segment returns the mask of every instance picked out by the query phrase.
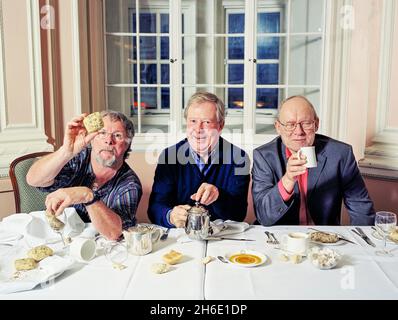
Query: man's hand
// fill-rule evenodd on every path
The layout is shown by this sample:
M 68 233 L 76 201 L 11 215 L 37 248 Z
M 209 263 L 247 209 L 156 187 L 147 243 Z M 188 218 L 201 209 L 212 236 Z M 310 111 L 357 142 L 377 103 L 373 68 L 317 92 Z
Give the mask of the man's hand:
M 205 205 L 209 205 L 218 199 L 219 195 L 219 192 L 217 187 L 211 184 L 206 183 L 202 183 L 197 192 L 192 195 L 191 194 L 191 199 Z
M 187 210 L 188 210 L 192 207 L 188 205 L 179 205 L 174 207 L 170 214 L 170 220 L 171 224 L 175 225 L 177 228 L 181 228 L 185 227 L 185 225 L 187 218 L 188 213 Z
M 286 172 L 284 176 L 282 178 L 282 183 L 287 192 L 291 193 L 293 189 L 296 181 L 296 177 L 306 172 L 306 167 L 304 166 L 307 162 L 306 157 L 305 155 L 301 155 L 301 158 L 298 158 L 297 154 L 295 155 L 290 156 L 287 162 Z
M 57 216 L 63 213 L 64 209 L 74 204 L 84 203 L 88 202 L 92 200 L 94 196 L 92 190 L 86 187 L 72 187 L 68 188 L 62 188 L 55 191 L 49 194 L 46 198 L 45 204 L 47 209 L 51 210 Z
M 62 149 L 63 147 L 64 152 L 73 157 L 86 147 L 87 145 L 98 133 L 96 132 L 88 134 L 83 124 L 83 119 L 88 114 L 84 113 L 74 118 L 69 122 L 67 124 Z

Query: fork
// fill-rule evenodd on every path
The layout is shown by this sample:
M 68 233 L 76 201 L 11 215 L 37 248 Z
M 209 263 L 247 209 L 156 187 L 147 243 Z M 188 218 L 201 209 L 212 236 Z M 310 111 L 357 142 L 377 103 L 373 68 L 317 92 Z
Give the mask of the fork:
M 271 237 L 269 232 L 268 231 L 264 231 L 264 232 L 266 235 L 268 239 L 266 242 L 269 244 L 273 244 L 273 241 Z
M 273 244 L 280 244 L 280 243 L 277 239 L 273 233 L 270 233 L 271 237 L 274 239 Z

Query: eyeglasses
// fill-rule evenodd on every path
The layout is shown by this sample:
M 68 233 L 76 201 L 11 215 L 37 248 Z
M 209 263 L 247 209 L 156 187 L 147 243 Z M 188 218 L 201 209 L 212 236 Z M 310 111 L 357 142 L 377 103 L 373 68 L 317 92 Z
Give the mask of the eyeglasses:
M 99 131 L 97 137 L 102 140 L 104 140 L 106 139 L 108 135 L 110 135 L 112 139 L 118 142 L 123 141 L 125 139 L 124 135 L 120 132 L 115 132 L 111 133 L 104 131 Z
M 299 125 L 300 125 L 303 130 L 313 130 L 314 128 L 315 121 L 314 120 L 310 121 L 305 121 L 297 123 L 287 123 L 285 124 L 278 120 L 279 123 L 283 126 L 284 126 L 285 130 L 290 132 L 295 130 L 298 124 Z

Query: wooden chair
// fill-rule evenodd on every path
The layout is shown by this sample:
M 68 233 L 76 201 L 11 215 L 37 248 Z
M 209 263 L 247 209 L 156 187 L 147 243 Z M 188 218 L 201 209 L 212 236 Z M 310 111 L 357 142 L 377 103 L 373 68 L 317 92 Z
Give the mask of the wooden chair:
M 17 158 L 11 162 L 9 171 L 9 175 L 12 183 L 14 194 L 16 213 L 28 213 L 34 211 L 38 211 L 45 210 L 45 199 L 48 193 L 42 192 L 38 189 L 29 185 L 26 181 L 26 176 L 28 171 L 36 159 L 52 152 L 38 152 L 25 155 Z

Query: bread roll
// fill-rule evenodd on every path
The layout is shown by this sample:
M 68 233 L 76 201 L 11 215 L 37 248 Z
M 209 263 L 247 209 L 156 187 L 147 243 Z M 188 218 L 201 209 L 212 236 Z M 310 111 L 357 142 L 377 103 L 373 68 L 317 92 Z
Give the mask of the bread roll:
M 29 258 L 33 258 L 36 261 L 40 261 L 44 259 L 49 256 L 52 256 L 54 252 L 53 251 L 52 249 L 44 245 L 43 245 L 32 248 L 28 252 L 28 256 Z
M 392 232 L 389 236 L 390 239 L 396 242 L 398 242 L 398 229 L 396 229 L 396 230 Z
M 183 255 L 177 251 L 171 250 L 170 252 L 164 255 L 163 256 L 163 260 L 167 263 L 172 265 L 178 263 L 181 259 Z
M 83 119 L 83 122 L 86 129 L 88 133 L 91 133 L 99 130 L 103 128 L 104 126 L 104 124 L 100 112 L 95 112 L 91 114 L 90 114 Z
M 18 259 L 14 261 L 15 269 L 18 271 L 22 271 L 35 269 L 37 266 L 37 262 L 32 258 L 27 258 L 23 259 Z

